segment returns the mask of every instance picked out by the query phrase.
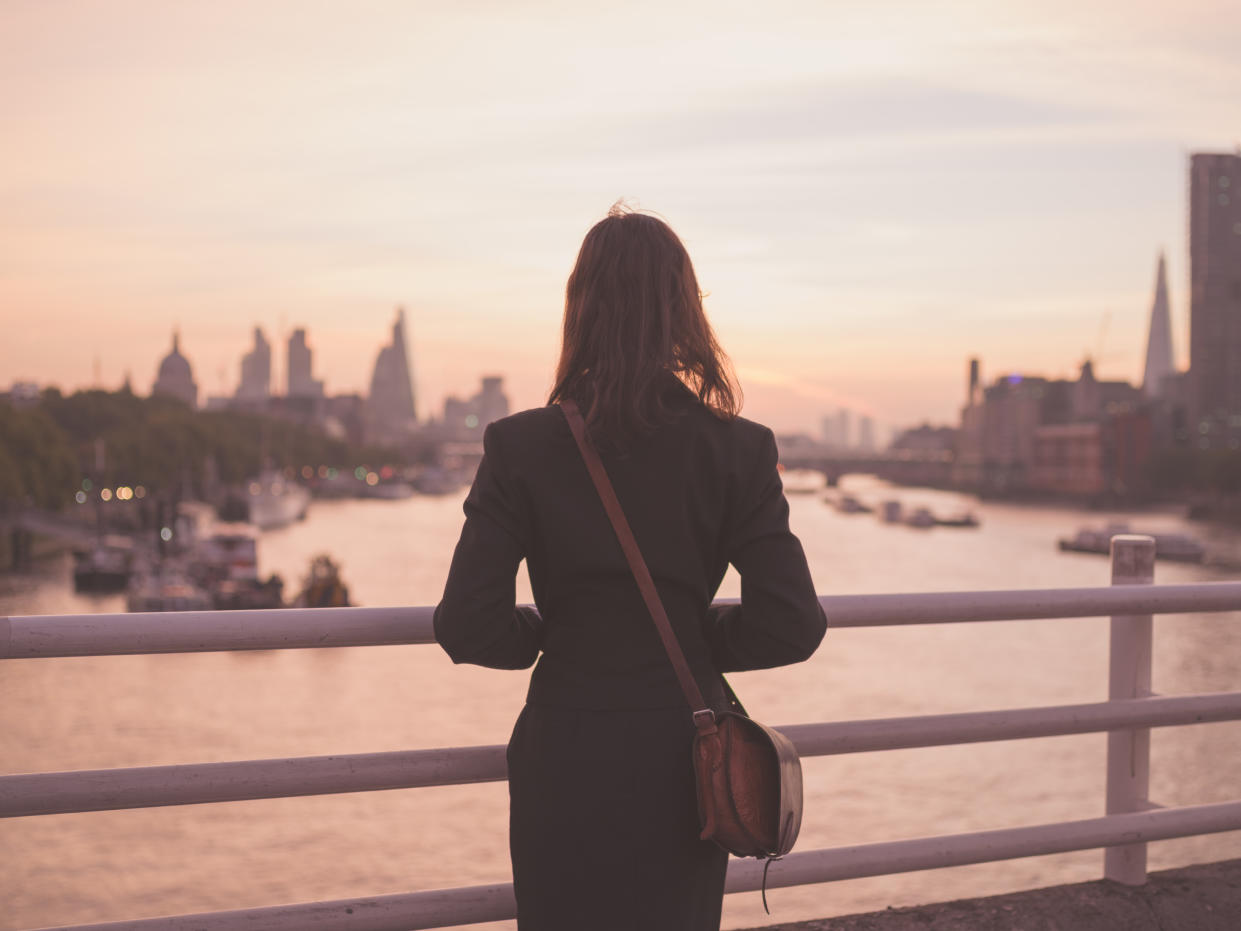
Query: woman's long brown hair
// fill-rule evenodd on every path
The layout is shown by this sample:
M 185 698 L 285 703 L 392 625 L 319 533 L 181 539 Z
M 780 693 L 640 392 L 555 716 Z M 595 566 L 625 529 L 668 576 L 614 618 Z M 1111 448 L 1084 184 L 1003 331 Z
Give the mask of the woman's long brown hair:
M 668 225 L 656 217 L 630 211 L 618 205 L 586 234 L 567 285 L 561 354 L 549 403 L 572 398 L 579 403 L 588 426 L 603 439 L 622 445 L 672 418 L 670 390 L 677 379 L 721 419 L 735 417 L 740 407 L 740 392 L 728 358 L 719 345 L 705 315 L 696 276 L 686 248 Z

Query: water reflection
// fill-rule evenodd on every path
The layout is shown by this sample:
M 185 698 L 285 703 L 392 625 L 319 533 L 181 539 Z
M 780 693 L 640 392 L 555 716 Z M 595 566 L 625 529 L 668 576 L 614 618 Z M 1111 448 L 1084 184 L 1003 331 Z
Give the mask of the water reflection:
M 361 752 L 504 742 L 525 694 L 526 675 L 454 666 L 435 648 L 412 646 L 21 661 L 0 666 L 0 724 L 7 772 L 43 771 Z M 0 929 L 322 899 L 507 880 L 506 788 L 498 784 L 18 819 L 3 823 L 0 862 L 7 899 Z M 1107 620 L 1084 619 L 832 631 L 813 660 L 790 669 L 740 674 L 733 681 L 756 717 L 777 724 L 1094 701 L 1106 698 Z M 800 849 L 1098 816 L 1103 806 L 1104 735 L 1081 736 L 818 758 L 806 761 L 807 811 Z M 1084 525 L 1126 518 L 1136 527 L 1194 532 L 1241 557 L 1241 534 L 1187 524 L 1174 514 L 1124 515 L 969 501 L 946 492 L 893 489 L 853 476 L 844 487 L 863 499 L 890 496 L 946 514 L 970 503 L 983 521 L 979 530 L 917 529 L 882 524 L 874 515 L 843 515 L 812 495 L 791 496 L 793 528 L 801 535 L 821 593 L 1095 586 L 1108 583 L 1106 559 L 1058 552 L 1054 541 Z M 362 605 L 430 604 L 438 599 L 460 521 L 460 498 L 317 502 L 305 522 L 262 535 L 259 570 L 295 578 L 327 541 Z M 778 919 L 790 920 L 1098 877 L 1102 854 L 1091 852 L 773 892 Z M 1241 769 L 1241 725 L 1213 724 L 1154 733 L 1151 794 L 1165 805 L 1220 801 L 1235 795 L 1234 773 Z M 1241 618 L 1234 615 L 1157 619 L 1154 687 L 1165 694 L 1241 689 Z M 122 596 L 82 597 L 69 590 L 67 563 L 56 563 L 0 591 L 0 614 L 121 611 Z M 1151 867 L 1241 855 L 1241 836 L 1220 835 L 1152 846 Z M 726 927 L 769 924 L 753 895 L 726 899 Z M 1156 579 L 1170 583 L 1223 578 L 1207 566 L 1159 564 Z M 739 580 L 730 573 L 721 595 L 739 594 Z M 523 574 L 518 598 L 531 598 Z

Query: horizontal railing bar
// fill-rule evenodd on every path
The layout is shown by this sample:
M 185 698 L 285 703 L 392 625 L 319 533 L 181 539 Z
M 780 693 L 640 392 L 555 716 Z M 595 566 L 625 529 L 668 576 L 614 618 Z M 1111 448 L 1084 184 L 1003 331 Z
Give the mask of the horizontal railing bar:
M 410 607 L 332 608 L 41 616 L 0 617 L 0 659 L 417 644 L 433 643 L 432 606 Z M 1122 614 L 1154 614 L 1241 611 L 1241 582 L 1209 582 L 1178 585 L 1121 585 L 1092 588 L 914 593 L 871 595 L 833 595 L 819 598 L 832 628 L 938 623 L 1108 616 Z M 736 603 L 736 599 L 720 599 L 719 604 Z
M 1216 722 L 1241 719 L 1241 691 L 1147 698 L 1069 705 L 793 725 L 778 728 L 793 741 L 801 756 L 816 756 L 1082 734 L 1136 727 L 1156 727 Z
M 1241 801 L 1099 817 L 1077 821 L 805 851 L 771 863 L 768 887 L 792 886 L 1089 849 L 1241 829 Z M 341 931 L 411 931 L 510 919 L 517 913 L 510 884 L 494 884 L 323 902 L 61 927 L 56 931 L 150 931 L 155 928 L 177 931 L 280 931 L 334 929 Z M 763 863 L 747 860 L 730 862 L 725 892 L 733 893 L 754 891 L 761 886 Z
M 938 592 L 911 594 L 841 595 L 820 598 L 831 627 L 862 627 L 959 622 L 1022 620 L 1131 615 L 1241 611 L 1241 582 L 1207 582 L 1203 583 L 1160 585 L 1117 585 L 1087 588 L 992 591 Z
M 327 794 L 500 781 L 507 778 L 503 745 L 344 755 L 0 776 L 0 817 L 12 817 Z M 1138 726 L 1167 726 L 1241 719 L 1241 692 L 1138 699 L 1088 704 L 782 726 L 778 729 L 792 739 L 802 757 L 1086 733 Z
M 0 659 L 262 650 L 417 644 L 433 643 L 432 607 L 352 607 L 221 611 L 153 612 L 104 615 L 18 616 L 0 619 Z
M 0 818 L 358 792 L 504 781 L 507 777 L 504 745 L 466 747 L 172 765 L 0 776 Z
M 767 887 L 793 886 L 1051 854 L 1237 830 L 1241 830 L 1241 801 L 1118 814 L 1083 820 L 825 849 L 795 853 L 771 864 Z M 752 891 L 761 888 L 763 863 L 746 861 L 731 865 L 726 892 Z

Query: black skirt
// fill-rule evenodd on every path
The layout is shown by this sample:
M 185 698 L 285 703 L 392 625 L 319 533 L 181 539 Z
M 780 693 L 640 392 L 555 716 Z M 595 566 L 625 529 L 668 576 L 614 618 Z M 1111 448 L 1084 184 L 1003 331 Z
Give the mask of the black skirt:
M 727 854 L 713 843 L 699 839 L 691 750 L 693 725 L 685 707 L 648 710 L 591 711 L 527 704 L 517 721 L 508 748 L 511 852 L 519 931 L 719 931 Z

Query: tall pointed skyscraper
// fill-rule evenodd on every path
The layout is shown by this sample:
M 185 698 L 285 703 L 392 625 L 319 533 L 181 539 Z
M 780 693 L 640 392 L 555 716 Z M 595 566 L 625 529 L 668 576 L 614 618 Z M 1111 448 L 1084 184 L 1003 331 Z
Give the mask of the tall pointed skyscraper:
M 375 363 L 368 402 L 368 438 L 378 442 L 392 442 L 407 436 L 416 424 L 416 414 L 409 361 L 406 346 L 404 309 L 397 307 L 397 318 L 392 330 L 392 342 L 381 349 Z
M 1164 396 L 1167 389 L 1166 380 L 1173 372 L 1170 313 L 1166 277 L 1165 257 L 1161 251 L 1159 258 L 1154 298 L 1150 318 L 1148 340 L 1142 389 L 1149 398 Z

